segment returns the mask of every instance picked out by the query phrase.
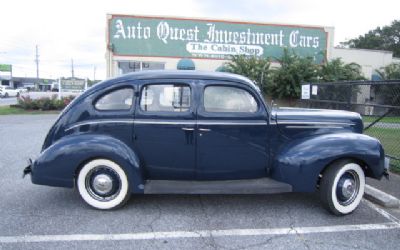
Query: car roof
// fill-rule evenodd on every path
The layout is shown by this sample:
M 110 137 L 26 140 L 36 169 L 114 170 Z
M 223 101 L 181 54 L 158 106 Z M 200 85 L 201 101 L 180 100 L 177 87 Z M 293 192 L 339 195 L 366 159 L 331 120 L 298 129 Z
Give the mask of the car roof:
M 213 72 L 190 70 L 150 70 L 146 71 L 142 71 L 130 73 L 106 80 L 102 82 L 95 85 L 96 89 L 99 88 L 103 88 L 116 83 L 121 82 L 132 80 L 139 80 L 162 79 L 193 79 L 216 80 L 231 81 L 239 83 L 245 84 L 257 90 L 259 88 L 252 81 L 247 78 L 243 76 L 231 73 L 219 72 Z

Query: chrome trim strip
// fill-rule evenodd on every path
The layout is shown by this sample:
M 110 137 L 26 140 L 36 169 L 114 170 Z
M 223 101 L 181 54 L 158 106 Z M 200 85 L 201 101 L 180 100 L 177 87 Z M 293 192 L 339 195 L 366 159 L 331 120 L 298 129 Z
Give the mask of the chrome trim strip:
M 307 126 L 308 125 L 300 126 L 302 125 L 295 126 L 290 125 L 286 126 L 286 128 L 301 129 L 337 129 L 344 128 L 344 126 L 328 126 L 330 125 L 322 126 L 315 125 Z
M 171 120 L 167 121 L 163 120 L 145 119 L 140 119 L 142 120 L 133 120 L 135 124 L 153 124 L 170 125 L 194 125 L 197 123 L 194 121 L 176 120 L 177 121 Z
M 81 122 L 74 124 L 66 129 L 64 130 L 67 131 L 73 129 L 77 127 L 83 126 L 86 125 L 101 124 L 112 123 L 116 123 L 133 124 L 134 122 L 134 120 L 96 120 L 94 121 L 87 121 Z
M 355 123 L 349 122 L 322 122 L 304 121 L 287 121 L 279 122 L 278 120 L 278 125 L 294 125 L 298 124 L 307 125 L 329 125 L 336 126 L 334 125 L 341 126 L 351 126 L 355 125 Z
M 239 121 L 232 121 L 227 120 L 225 121 L 221 120 L 223 121 L 216 120 L 218 121 L 206 120 L 198 120 L 197 124 L 200 125 L 265 125 L 269 124 L 265 121 L 250 121 L 252 120 L 243 121 L 237 120 Z
M 67 131 L 81 126 L 88 125 L 102 124 L 111 123 L 136 124 L 149 124 L 172 125 L 240 125 L 265 125 L 269 124 L 265 121 L 257 120 L 254 121 L 250 120 L 220 120 L 195 120 L 191 121 L 179 120 L 172 120 L 166 121 L 151 119 L 140 119 L 136 120 L 132 119 L 127 119 L 125 120 L 104 120 L 86 121 L 77 123 L 72 125 L 64 130 Z

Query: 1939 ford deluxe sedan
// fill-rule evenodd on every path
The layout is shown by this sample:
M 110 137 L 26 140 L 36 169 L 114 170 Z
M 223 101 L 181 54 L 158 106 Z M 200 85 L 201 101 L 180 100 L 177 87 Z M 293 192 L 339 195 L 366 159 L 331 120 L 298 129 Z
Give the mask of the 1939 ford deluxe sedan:
M 129 74 L 101 82 L 84 92 L 65 108 L 46 136 L 40 156 L 24 169 L 24 174 L 30 174 L 32 182 L 37 184 L 72 188 L 76 186 L 82 198 L 90 205 L 98 209 L 110 209 L 122 206 L 129 198 L 131 193 L 144 194 L 257 194 L 288 192 L 319 192 L 323 205 L 331 212 L 338 215 L 350 213 L 356 209 L 363 196 L 366 176 L 378 179 L 387 174 L 387 167 L 382 146 L 378 140 L 362 134 L 363 124 L 360 115 L 352 112 L 308 109 L 275 109 L 266 104 L 257 86 L 247 78 L 233 74 L 190 71 L 148 71 Z

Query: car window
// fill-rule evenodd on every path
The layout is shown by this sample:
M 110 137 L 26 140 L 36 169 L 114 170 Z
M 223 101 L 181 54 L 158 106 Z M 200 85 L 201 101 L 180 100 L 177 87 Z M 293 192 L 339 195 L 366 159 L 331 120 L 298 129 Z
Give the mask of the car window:
M 143 111 L 162 112 L 184 112 L 189 110 L 191 103 L 191 91 L 189 86 L 180 84 L 155 84 L 153 85 L 146 85 L 142 90 L 140 102 L 140 106 Z
M 224 86 L 209 86 L 205 88 L 204 95 L 204 105 L 205 111 L 210 112 L 248 112 L 255 113 L 258 109 L 258 105 L 254 97 L 247 91 L 243 89 L 234 87 Z
M 95 108 L 99 110 L 128 110 L 132 107 L 133 103 L 133 89 L 131 88 L 123 88 L 121 89 L 115 90 L 104 95 L 95 103 Z

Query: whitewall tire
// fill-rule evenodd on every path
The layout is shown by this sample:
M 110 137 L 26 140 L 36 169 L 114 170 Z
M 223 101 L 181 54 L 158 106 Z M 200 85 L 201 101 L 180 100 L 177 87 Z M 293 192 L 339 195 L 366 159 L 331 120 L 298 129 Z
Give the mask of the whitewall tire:
M 105 210 L 117 208 L 125 204 L 128 200 L 130 196 L 129 182 L 126 173 L 119 165 L 112 161 L 105 159 L 95 159 L 85 164 L 79 172 L 77 179 L 77 188 L 82 198 L 86 203 L 95 208 Z
M 323 204 L 331 213 L 338 215 L 345 215 L 353 212 L 359 205 L 363 196 L 365 188 L 365 175 L 363 170 L 360 165 L 350 160 L 340 160 L 329 166 L 324 172 L 320 184 L 320 197 Z

